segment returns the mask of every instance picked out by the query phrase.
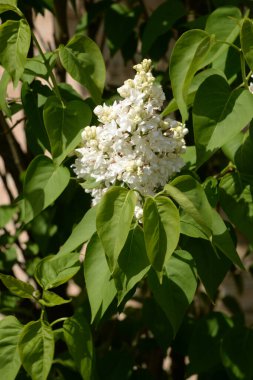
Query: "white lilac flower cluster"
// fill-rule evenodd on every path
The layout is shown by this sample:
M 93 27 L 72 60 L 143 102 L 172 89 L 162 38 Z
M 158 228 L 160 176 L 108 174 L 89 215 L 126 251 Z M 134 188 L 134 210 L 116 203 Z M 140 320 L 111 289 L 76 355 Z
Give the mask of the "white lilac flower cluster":
M 90 192 L 93 198 L 93 205 L 97 204 L 105 192 L 113 185 L 121 185 L 136 190 L 142 195 L 154 195 L 159 188 L 165 185 L 170 177 L 181 169 L 184 164 L 180 156 L 185 150 L 185 143 L 184 136 L 188 131 L 183 124 L 169 118 L 163 120 L 159 112 L 165 99 L 164 93 L 160 85 L 156 83 L 151 71 L 151 60 L 145 59 L 134 67 L 137 73 L 133 79 L 126 80 L 123 86 L 118 88 L 118 92 L 123 99 L 115 102 L 110 106 L 105 104 L 97 106 L 94 111 L 101 123 L 97 126 L 86 127 L 82 133 L 82 146 L 76 150 L 78 156 L 74 165 L 74 170 L 78 178 L 85 180 L 87 184 L 86 192 Z M 141 218 L 142 209 L 140 205 L 136 207 L 136 217 Z M 92 181 L 94 188 L 88 186 Z
M 249 87 L 248 87 L 250 92 L 253 93 L 253 82 L 250 82 Z M 251 78 L 253 78 L 253 75 L 251 75 Z

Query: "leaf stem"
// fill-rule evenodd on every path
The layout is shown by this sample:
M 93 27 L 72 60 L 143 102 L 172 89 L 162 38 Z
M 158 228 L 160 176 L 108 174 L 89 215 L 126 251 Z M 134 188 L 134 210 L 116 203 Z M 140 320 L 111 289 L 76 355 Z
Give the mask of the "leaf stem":
M 52 327 L 56 324 L 60 322 L 64 321 L 68 319 L 68 317 L 62 317 L 52 322 L 50 325 Z
M 240 58 L 241 67 L 242 77 L 244 85 L 244 86 L 247 90 L 249 86 L 248 85 L 248 80 L 246 75 L 245 64 L 245 60 L 242 52 L 241 51 Z
M 36 46 L 37 46 L 38 50 L 44 61 L 44 63 L 48 71 L 48 74 L 52 81 L 53 87 L 53 89 L 56 95 L 60 100 L 63 105 L 64 105 L 60 93 L 55 76 L 54 75 L 46 57 L 35 35 L 33 31 L 31 30 L 32 37 Z
M 42 304 L 41 306 L 42 307 L 41 311 L 40 320 L 43 321 L 45 316 L 45 308 Z
M 240 53 L 241 53 L 241 49 L 239 47 L 232 43 L 226 41 L 220 40 L 216 40 L 217 44 L 218 43 L 226 44 L 233 48 Z
M 217 179 L 219 179 L 223 177 L 228 173 L 229 173 L 233 172 L 236 168 L 236 166 L 230 161 L 226 167 L 218 174 L 216 174 L 218 175 L 214 177 Z

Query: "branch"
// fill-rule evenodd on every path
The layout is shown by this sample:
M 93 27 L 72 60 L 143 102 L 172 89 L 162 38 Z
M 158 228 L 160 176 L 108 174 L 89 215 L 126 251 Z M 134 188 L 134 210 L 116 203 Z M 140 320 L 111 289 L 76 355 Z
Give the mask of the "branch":
M 12 177 L 19 192 L 22 190 L 22 184 L 20 178 L 21 173 L 25 170 L 28 165 L 28 158 L 22 150 L 19 144 L 15 138 L 7 122 L 4 117 L 3 113 L 0 110 L 0 135 L 1 133 L 0 142 L 0 155 L 2 156 L 5 166 L 6 172 L 10 173 Z

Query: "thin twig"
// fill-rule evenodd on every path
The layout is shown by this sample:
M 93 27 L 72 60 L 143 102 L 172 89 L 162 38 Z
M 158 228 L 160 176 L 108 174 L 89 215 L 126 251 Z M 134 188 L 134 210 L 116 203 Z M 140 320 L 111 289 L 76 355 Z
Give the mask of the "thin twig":
M 16 121 L 13 125 L 14 126 L 12 126 L 7 130 L 0 132 L 0 135 L 5 135 L 9 133 L 18 125 L 23 121 L 27 119 L 26 117 L 22 117 L 22 118 Z

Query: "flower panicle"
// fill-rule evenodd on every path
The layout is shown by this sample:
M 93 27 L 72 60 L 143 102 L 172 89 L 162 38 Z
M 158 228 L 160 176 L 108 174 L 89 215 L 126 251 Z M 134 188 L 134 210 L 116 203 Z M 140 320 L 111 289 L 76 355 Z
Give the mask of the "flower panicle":
M 98 203 L 105 192 L 112 186 L 119 183 L 137 191 L 143 196 L 148 195 L 153 196 L 158 189 L 166 184 L 168 179 L 182 168 L 184 164 L 180 156 L 186 149 L 184 137 L 188 131 L 184 124 L 169 118 L 163 119 L 159 112 L 162 108 L 165 96 L 160 84 L 156 83 L 151 71 L 151 60 L 145 59 L 135 66 L 136 74 L 134 78 L 126 80 L 118 90 L 122 100 L 116 101 L 110 106 L 105 104 L 97 106 L 94 110 L 100 124 L 96 126 L 90 126 L 85 128 L 82 133 L 82 146 L 76 150 L 77 156 L 74 166 L 74 170 L 78 178 L 88 182 L 92 181 L 96 184 L 92 189 L 88 185 L 85 191 L 91 193 L 94 205 Z M 142 212 L 140 203 L 136 208 L 136 217 L 140 219 Z

